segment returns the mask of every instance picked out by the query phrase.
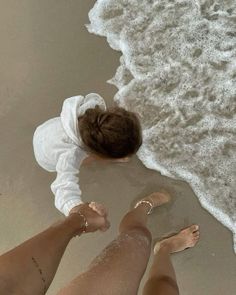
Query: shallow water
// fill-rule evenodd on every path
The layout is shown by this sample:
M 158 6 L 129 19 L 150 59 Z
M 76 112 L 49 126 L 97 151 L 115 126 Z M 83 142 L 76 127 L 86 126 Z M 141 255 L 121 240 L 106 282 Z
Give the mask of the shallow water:
M 190 184 L 202 204 L 208 211 L 233 232 L 234 236 L 234 247 L 236 252 L 236 129 L 236 4 L 234 0 L 223 1 L 171 0 L 167 1 L 143 0 L 98 0 L 89 14 L 90 23 L 87 27 L 90 32 L 106 37 L 111 47 L 122 52 L 120 64 L 115 75 L 109 82 L 117 86 L 118 90 L 114 100 L 120 105 L 139 114 L 142 122 L 144 138 L 144 143 L 138 154 L 139 157 L 148 168 L 158 170 L 164 175 L 185 180 Z

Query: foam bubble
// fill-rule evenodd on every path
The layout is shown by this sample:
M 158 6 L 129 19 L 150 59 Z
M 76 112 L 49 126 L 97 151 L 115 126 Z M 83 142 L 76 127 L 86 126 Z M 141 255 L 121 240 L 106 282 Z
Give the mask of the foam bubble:
M 175 178 L 180 178 L 189 182 L 204 208 L 206 209 L 233 232 L 236 252 L 236 98 L 236 2 L 232 0 L 217 1 L 211 0 L 171 0 L 98 0 L 89 14 L 90 24 L 87 29 L 93 33 L 106 37 L 111 47 L 122 52 L 119 69 L 109 82 L 117 86 L 118 90 L 115 99 L 121 106 L 139 113 L 142 121 L 144 139 L 144 143 L 138 155 L 147 167 L 160 171 L 164 175 Z

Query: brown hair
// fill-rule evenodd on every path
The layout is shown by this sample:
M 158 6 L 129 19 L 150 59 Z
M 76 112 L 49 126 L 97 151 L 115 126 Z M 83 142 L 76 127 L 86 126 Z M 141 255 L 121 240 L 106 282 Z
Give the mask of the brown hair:
M 97 106 L 96 108 L 87 110 L 84 115 L 78 118 L 79 123 L 78 125 L 82 141 L 89 150 L 103 156 L 113 158 L 122 158 L 136 153 L 142 143 L 142 136 L 140 123 L 136 115 L 132 112 L 126 111 L 125 109 L 118 107 L 113 108 L 103 111 Z

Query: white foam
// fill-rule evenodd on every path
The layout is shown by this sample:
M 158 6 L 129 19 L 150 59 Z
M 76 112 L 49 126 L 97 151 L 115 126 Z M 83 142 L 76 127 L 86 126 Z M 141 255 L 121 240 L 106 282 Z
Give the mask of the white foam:
M 120 64 L 115 76 L 109 81 L 119 89 L 114 99 L 121 105 L 140 114 L 144 132 L 144 143 L 138 155 L 147 167 L 160 171 L 164 175 L 188 181 L 204 207 L 221 222 L 233 232 L 235 252 L 236 252 L 236 99 L 236 0 L 230 0 L 197 0 L 98 0 L 89 14 L 90 23 L 87 27 L 90 32 L 106 37 L 111 47 L 122 52 Z

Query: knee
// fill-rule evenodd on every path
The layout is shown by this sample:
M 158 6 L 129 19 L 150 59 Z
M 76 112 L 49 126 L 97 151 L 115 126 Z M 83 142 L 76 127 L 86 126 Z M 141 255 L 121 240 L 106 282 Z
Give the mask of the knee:
M 125 233 L 130 234 L 134 233 L 140 236 L 145 237 L 148 241 L 151 246 L 152 239 L 152 236 L 150 231 L 145 227 L 141 225 L 130 226 L 122 227 L 122 225 L 121 223 L 119 230 L 120 233 Z

